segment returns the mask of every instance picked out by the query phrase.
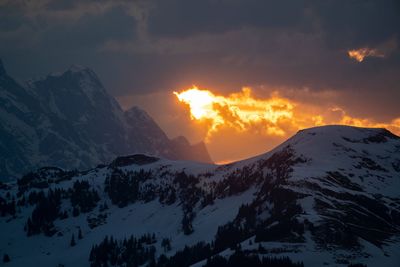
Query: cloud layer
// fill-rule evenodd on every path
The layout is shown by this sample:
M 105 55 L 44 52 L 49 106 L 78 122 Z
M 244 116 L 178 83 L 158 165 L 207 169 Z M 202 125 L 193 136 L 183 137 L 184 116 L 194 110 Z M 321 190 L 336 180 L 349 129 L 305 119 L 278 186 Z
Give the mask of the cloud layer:
M 211 0 L 201 1 L 184 0 L 162 1 L 84 1 L 44 0 L 30 1 L 18 0 L 12 1 L 2 0 L 0 4 L 0 23 L 2 30 L 0 37 L 1 56 L 14 73 L 23 78 L 41 74 L 76 63 L 91 66 L 105 79 L 110 90 L 117 96 L 169 89 L 195 82 L 199 84 L 216 85 L 226 89 L 257 84 L 282 85 L 301 88 L 306 85 L 314 90 L 328 89 L 347 90 L 358 87 L 368 90 L 376 90 L 376 84 L 381 82 L 381 73 L 399 70 L 399 50 L 397 46 L 386 60 L 368 62 L 365 67 L 356 66 L 347 56 L 347 51 L 364 47 L 375 48 L 392 40 L 396 44 L 399 38 L 400 8 L 397 1 L 348 1 L 341 3 L 334 1 L 215 1 Z M 387 87 L 397 85 L 398 79 L 388 74 L 385 78 Z
M 283 97 L 276 91 L 271 93 L 270 97 L 261 99 L 253 96 L 250 88 L 243 88 L 241 92 L 233 93 L 228 96 L 216 95 L 212 92 L 208 90 L 204 90 L 193 87 L 178 93 L 174 92 L 178 100 L 183 103 L 187 104 L 192 119 L 206 124 L 208 129 L 207 134 L 207 138 L 211 138 L 213 134 L 217 133 L 223 128 L 230 129 L 239 132 L 249 132 L 257 135 L 276 136 L 285 138 L 297 131 L 306 128 L 331 124 L 341 124 L 362 127 L 387 128 L 400 136 L 400 116 L 388 122 L 379 122 L 366 118 L 359 118 L 348 115 L 344 109 L 336 106 L 327 106 L 316 103 L 310 104 Z

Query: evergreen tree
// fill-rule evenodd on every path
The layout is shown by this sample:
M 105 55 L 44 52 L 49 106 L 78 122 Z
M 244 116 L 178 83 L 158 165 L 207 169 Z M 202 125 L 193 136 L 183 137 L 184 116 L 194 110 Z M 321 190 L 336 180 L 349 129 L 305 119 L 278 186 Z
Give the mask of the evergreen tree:
M 161 245 L 164 249 L 164 252 L 170 251 L 171 250 L 171 246 L 170 239 L 166 238 L 164 238 L 161 243 Z
M 74 239 L 74 234 L 72 234 L 72 237 L 70 242 L 70 246 L 72 247 L 76 245 L 75 238 Z
M 71 204 L 74 208 L 78 207 L 80 211 L 81 212 L 85 213 L 91 211 L 95 207 L 97 203 L 100 199 L 96 190 L 95 189 L 91 189 L 90 184 L 86 181 L 76 181 L 71 189 L 69 189 Z
M 10 262 L 11 259 L 10 258 L 8 254 L 4 254 L 3 258 L 3 262 L 5 263 Z
M 83 238 L 81 229 L 79 227 L 78 234 L 78 239 L 82 239 Z
M 62 211 L 64 212 L 60 213 L 60 219 L 64 219 L 68 218 L 68 214 L 67 211 Z
M 59 217 L 61 217 L 60 209 L 62 189 L 54 189 L 56 190 L 49 189 L 46 196 L 43 194 L 37 201 L 35 208 L 33 209 L 32 214 L 28 219 L 26 224 L 26 228 L 28 236 L 36 234 L 43 233 L 47 236 L 52 236 L 57 232 L 55 231 L 53 221 Z

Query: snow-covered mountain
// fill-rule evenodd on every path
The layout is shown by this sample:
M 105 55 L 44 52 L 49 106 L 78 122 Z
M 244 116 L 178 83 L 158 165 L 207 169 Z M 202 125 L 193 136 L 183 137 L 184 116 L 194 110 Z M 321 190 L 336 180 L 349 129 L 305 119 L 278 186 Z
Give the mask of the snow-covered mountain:
M 0 180 L 7 180 L 39 167 L 48 166 L 56 166 L 66 168 L 88 169 L 100 163 L 107 163 L 117 156 L 135 153 L 145 153 L 172 159 L 194 160 L 204 162 L 212 162 L 203 143 L 192 146 L 186 141 L 178 146 L 175 140 L 170 140 L 149 115 L 144 111 L 136 107 L 124 112 L 114 98 L 109 95 L 94 72 L 86 67 L 74 66 L 62 73 L 49 75 L 40 79 L 29 81 L 25 87 L 21 85 L 8 75 L 0 60 Z
M 343 126 L 325 126 L 303 130 L 270 152 L 250 159 L 226 165 L 218 165 L 168 160 L 139 154 L 116 158 L 111 164 L 100 166 L 85 172 L 66 171 L 56 168 L 44 168 L 23 177 L 17 181 L 1 185 L 0 252 L 11 258 L 7 266 L 301 266 L 387 266 L 400 266 L 400 138 L 383 129 L 372 129 Z

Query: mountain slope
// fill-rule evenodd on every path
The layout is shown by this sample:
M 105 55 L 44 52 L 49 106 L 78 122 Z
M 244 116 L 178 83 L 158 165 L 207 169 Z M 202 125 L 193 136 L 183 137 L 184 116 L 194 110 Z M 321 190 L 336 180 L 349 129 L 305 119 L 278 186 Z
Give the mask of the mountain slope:
M 25 88 L 14 81 L 6 72 L 0 63 L 0 169 L 0 179 L 7 180 L 42 166 L 56 166 L 66 168 L 86 169 L 111 160 L 119 155 L 135 153 L 144 153 L 174 159 L 187 159 L 206 162 L 212 162 L 206 149 L 186 143 L 181 150 L 175 147 L 175 141 L 169 139 L 165 134 L 146 112 L 136 107 L 124 112 L 114 98 L 109 95 L 93 71 L 85 67 L 74 66 L 63 73 L 51 74 L 46 77 L 29 82 Z
M 241 259 L 255 255 L 262 257 L 289 257 L 294 263 L 280 266 L 297 266 L 294 262 L 303 262 L 305 266 L 346 266 L 352 263 L 362 263 L 371 266 L 398 266 L 400 259 L 398 252 L 400 245 L 400 138 L 383 129 L 370 129 L 342 126 L 327 126 L 303 130 L 270 152 L 247 160 L 221 166 L 183 161 L 174 161 L 141 155 L 135 155 L 117 158 L 109 165 L 100 166 L 86 172 L 68 172 L 53 168 L 42 169 L 20 179 L 15 183 L 3 184 L 0 227 L 2 234 L 0 250 L 12 257 L 9 266 L 22 266 L 32 264 L 43 266 L 56 266 L 61 263 L 67 266 L 101 266 L 105 261 L 109 265 L 135 262 L 140 265 L 161 266 L 203 266 L 211 256 L 219 265 L 209 259 L 208 266 L 222 266 L 223 258 Z M 130 258 L 122 251 L 130 251 L 134 258 Z M 128 242 L 131 235 L 138 238 Z M 78 238 L 80 230 L 83 238 Z M 75 245 L 71 246 L 73 236 Z

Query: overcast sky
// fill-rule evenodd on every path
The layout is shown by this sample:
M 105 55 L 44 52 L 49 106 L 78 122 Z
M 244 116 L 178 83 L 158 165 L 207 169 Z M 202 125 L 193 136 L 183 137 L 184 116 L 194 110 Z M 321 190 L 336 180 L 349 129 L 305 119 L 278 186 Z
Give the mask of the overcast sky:
M 68 68 L 72 64 L 80 64 L 92 68 L 100 77 L 108 91 L 118 99 L 125 108 L 133 104 L 144 106 L 166 130 L 169 135 L 178 135 L 176 128 L 168 129 L 172 119 L 166 119 L 162 105 L 157 107 L 149 99 L 157 98 L 159 102 L 175 90 L 181 90 L 194 84 L 225 94 L 237 91 L 244 86 L 251 86 L 257 96 L 264 97 L 277 88 L 285 95 L 305 101 L 314 101 L 319 96 L 329 92 L 337 96 L 334 101 L 354 116 L 385 120 L 400 117 L 400 1 L 286 1 L 218 0 L 106 1 L 38 0 L 32 1 L 0 0 L 0 55 L 9 73 L 21 80 Z M 348 56 L 348 50 L 366 48 L 376 51 L 360 62 Z M 171 98 L 164 108 L 170 107 L 169 112 L 173 112 Z M 182 129 L 182 133 L 190 135 L 189 130 Z M 323 101 L 332 102 L 333 98 L 324 98 Z

